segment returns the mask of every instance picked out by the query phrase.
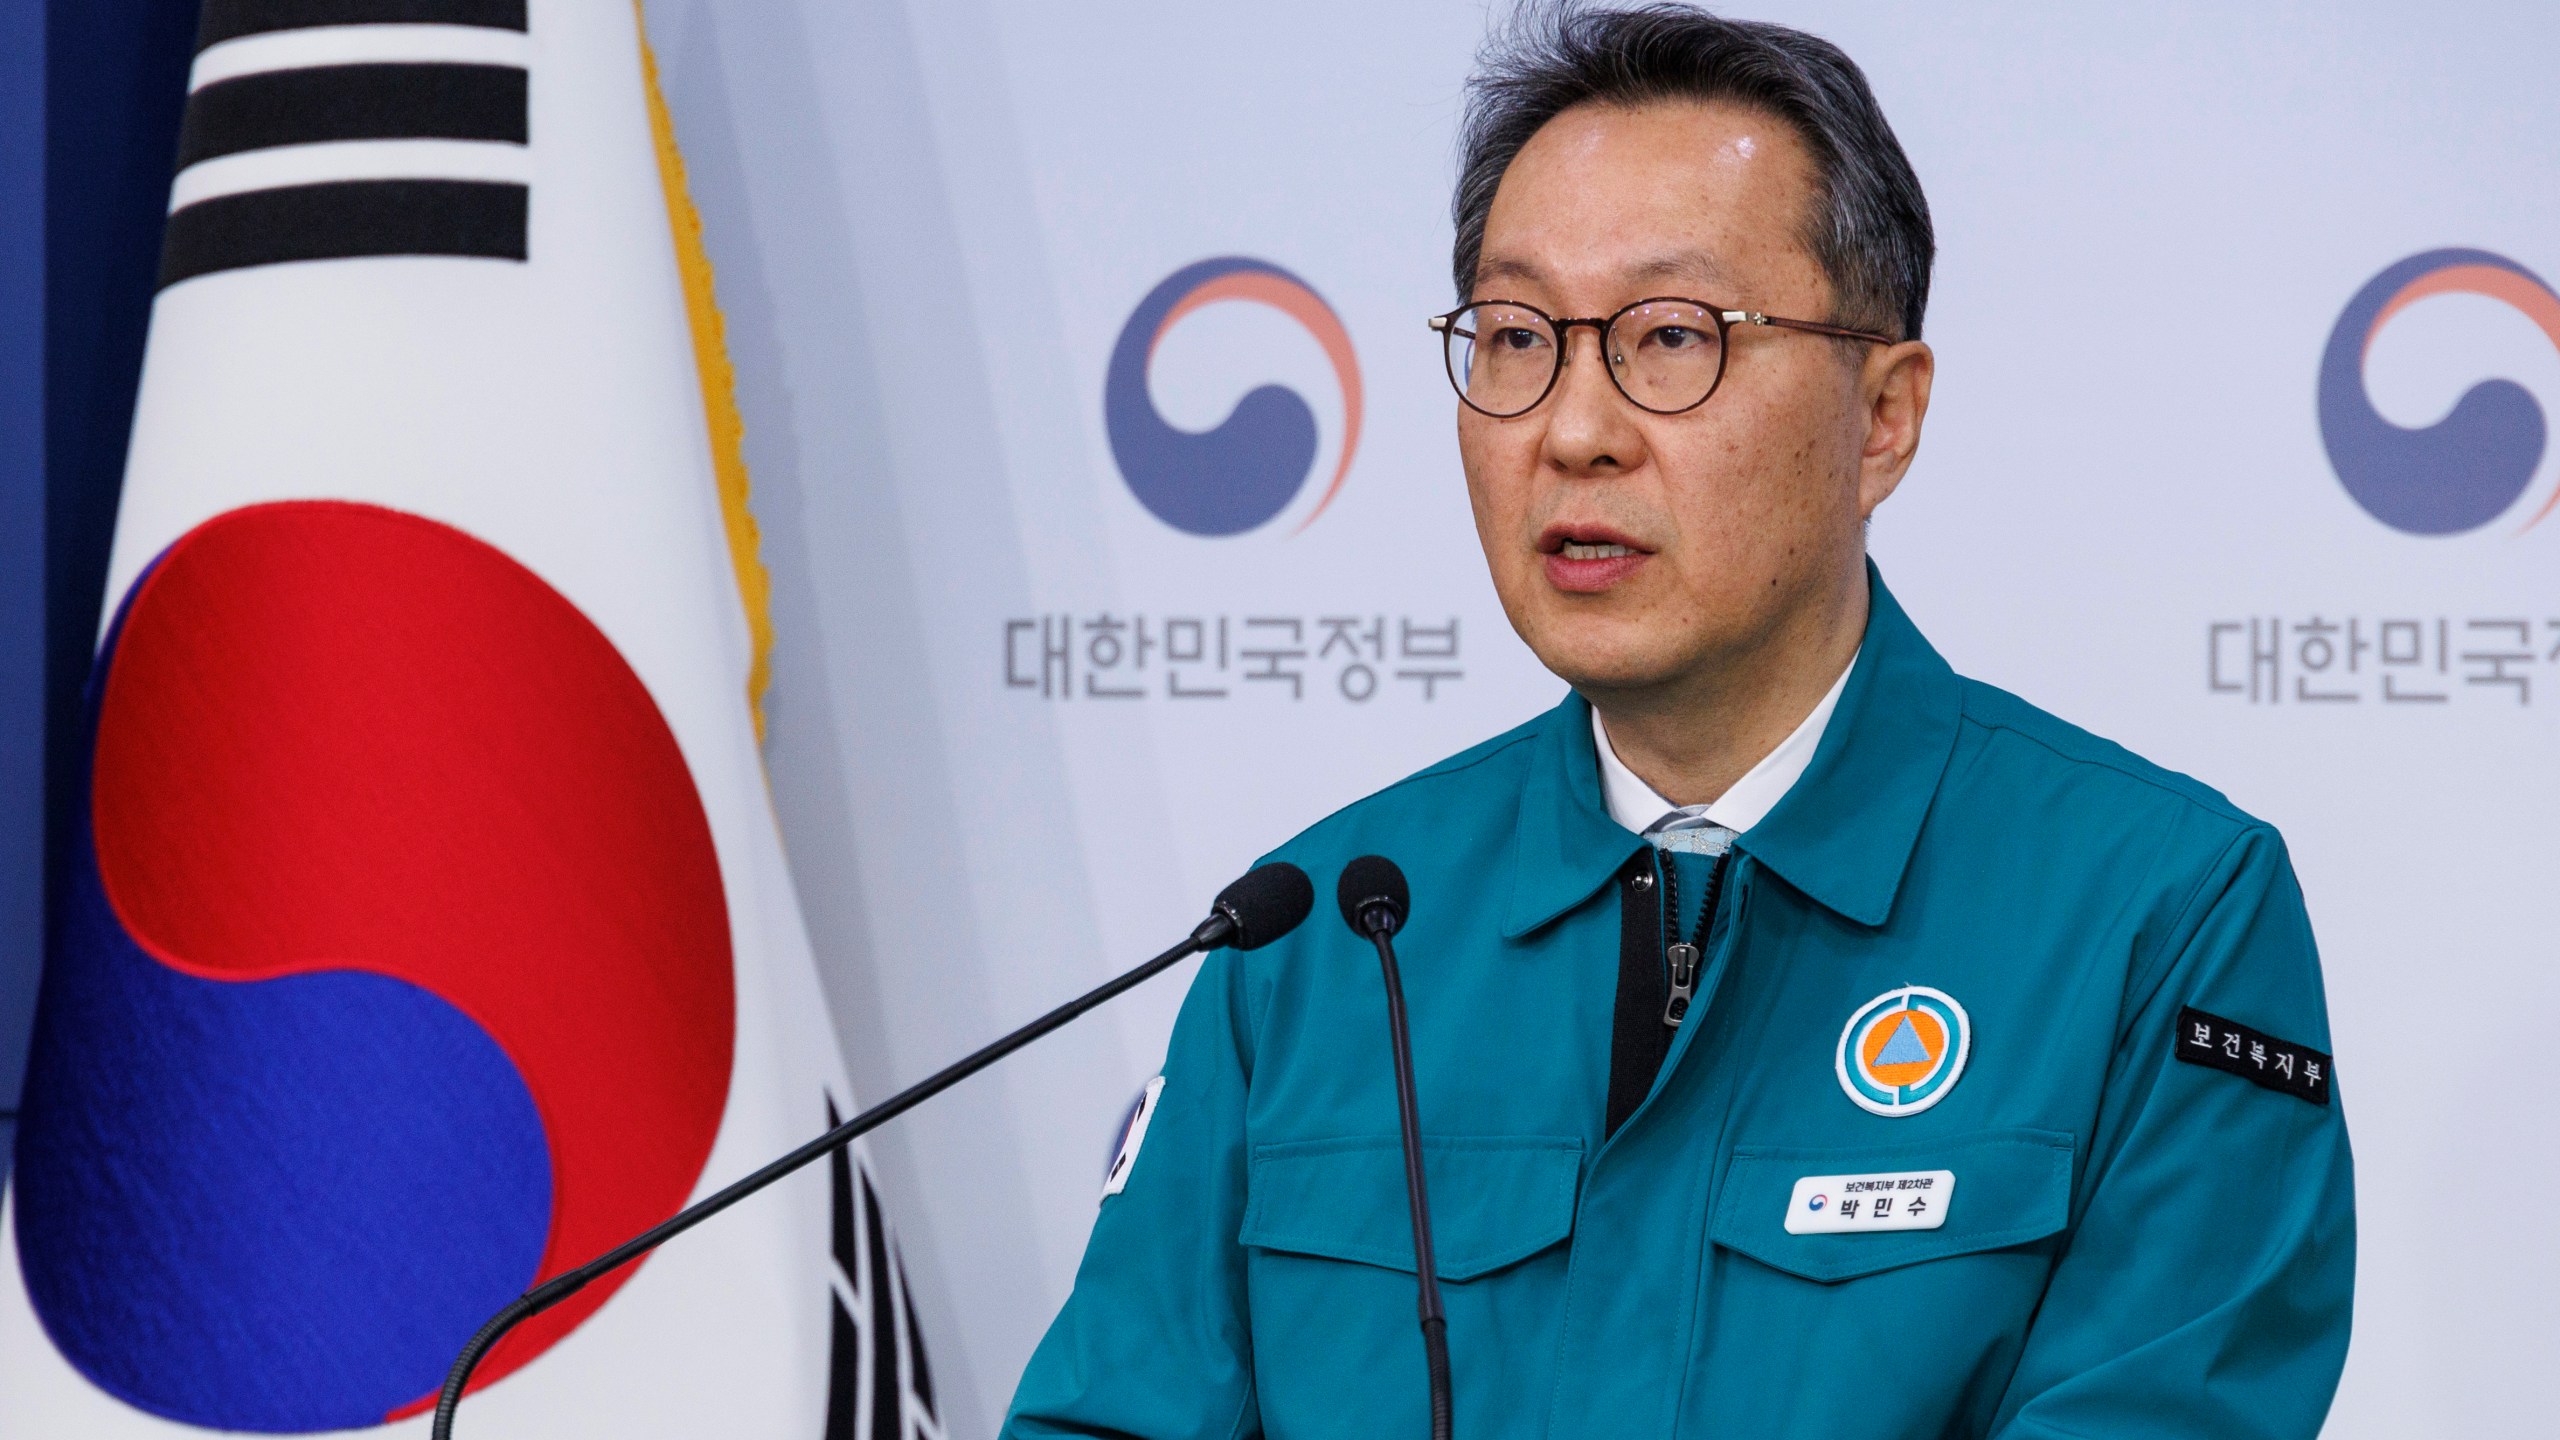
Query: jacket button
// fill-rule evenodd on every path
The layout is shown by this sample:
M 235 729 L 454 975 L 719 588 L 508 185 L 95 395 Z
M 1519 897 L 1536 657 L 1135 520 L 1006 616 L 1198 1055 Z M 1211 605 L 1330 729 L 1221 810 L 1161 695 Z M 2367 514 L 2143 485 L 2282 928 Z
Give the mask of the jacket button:
M 1640 891 L 1651 889 L 1656 881 L 1654 876 L 1649 870 L 1636 872 L 1630 876 L 1629 882 L 1632 887 Z

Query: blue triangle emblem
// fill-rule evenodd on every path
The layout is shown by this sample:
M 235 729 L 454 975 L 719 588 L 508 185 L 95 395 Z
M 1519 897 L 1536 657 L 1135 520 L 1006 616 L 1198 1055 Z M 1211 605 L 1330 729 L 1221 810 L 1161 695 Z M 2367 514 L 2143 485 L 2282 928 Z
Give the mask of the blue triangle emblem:
M 1918 1035 L 1907 1010 L 1899 1015 L 1896 1028 L 1872 1063 L 1876 1065 L 1929 1064 L 1933 1059 Z

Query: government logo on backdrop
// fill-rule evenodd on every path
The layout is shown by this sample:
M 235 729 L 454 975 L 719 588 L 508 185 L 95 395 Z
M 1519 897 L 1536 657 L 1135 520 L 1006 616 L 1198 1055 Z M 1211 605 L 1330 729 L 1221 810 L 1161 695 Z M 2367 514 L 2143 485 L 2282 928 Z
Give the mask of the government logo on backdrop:
M 1184 265 L 1150 289 L 1118 332 L 1103 385 L 1106 433 L 1114 461 L 1132 496 L 1157 520 L 1188 535 L 1216 538 L 1240 535 L 1288 517 L 1296 531 L 1311 525 L 1339 495 L 1361 440 L 1364 407 L 1361 375 L 1348 333 L 1331 305 L 1301 278 L 1267 261 L 1230 255 Z M 1337 597 L 1231 611 L 1217 598 L 1175 602 L 1162 610 L 1125 610 L 1078 600 L 1001 621 L 1003 686 L 1046 701 L 1224 701 L 1254 696 L 1293 703 L 1329 696 L 1354 707 L 1399 693 L 1428 704 L 1464 677 L 1458 619 L 1454 614 L 1391 614 L 1373 602 Z M 1295 330 L 1314 342 L 1338 395 L 1340 439 L 1326 454 L 1318 409 L 1301 390 L 1267 377 L 1308 374 Z M 1184 429 L 1158 407 L 1158 382 L 1177 414 L 1251 385 L 1209 429 Z M 1166 341 L 1193 315 L 1226 302 L 1246 302 L 1264 314 L 1232 306 L 1169 347 Z
M 1176 427 L 1161 415 L 1150 392 L 1150 377 L 1159 345 L 1181 320 L 1219 301 L 1243 301 L 1268 306 L 1298 323 L 1324 349 L 1340 392 L 1343 436 L 1324 491 L 1299 527 L 1312 522 L 1340 491 L 1357 448 L 1362 419 L 1362 388 L 1357 361 L 1346 331 L 1330 305 L 1302 279 L 1269 262 L 1243 257 L 1218 257 L 1185 265 L 1151 290 L 1124 324 L 1109 360 L 1105 389 L 1106 430 L 1115 461 L 1132 494 L 1154 517 L 1185 533 L 1210 537 L 1236 535 L 1262 526 L 1286 509 L 1318 471 L 1319 425 L 1314 411 L 1300 394 L 1278 383 L 1261 384 L 1244 395 L 1220 424 L 1199 433 Z
M 2542 406 L 2517 379 L 2494 376 L 2476 382 L 2432 425 L 2402 426 L 2378 412 L 2367 384 L 2367 368 L 2382 332 L 2418 302 L 2454 294 L 2487 298 L 2521 314 L 2560 353 L 2560 295 L 2538 276 L 2505 256 L 2477 249 L 2445 248 L 2414 254 L 2384 268 L 2356 291 L 2333 326 L 2318 367 L 2317 416 L 2327 456 L 2344 490 L 2368 515 L 2400 534 L 2437 538 L 2475 532 L 2512 513 L 2525 516 L 2513 533 L 2532 530 L 2560 506 L 2560 488 L 2538 498 L 2533 491 L 2548 452 L 2548 426 Z M 2205 624 L 2205 690 L 2249 705 L 2436 707 L 2483 703 L 2529 707 L 2560 678 L 2560 616 L 2532 597 L 2454 606 L 2396 601 L 2386 608 L 2335 596 L 2296 608 L 2223 615 Z M 2438 377 L 2476 352 L 2470 331 L 2455 331 L 2451 343 L 2401 351 Z
M 2528 317 L 2560 350 L 2560 298 L 2544 281 L 2514 261 L 2486 251 L 2448 247 L 2408 257 L 2376 274 L 2349 302 L 2329 337 L 2319 369 L 2318 416 L 2330 461 L 2346 491 L 2375 519 L 2407 534 L 2454 535 L 2480 528 L 2508 510 L 2527 490 L 2546 450 L 2547 426 L 2541 407 L 2521 385 L 2504 378 L 2485 379 L 2468 390 L 2441 421 L 2425 427 L 2403 428 L 2378 414 L 2366 389 L 2363 369 L 2374 340 L 2394 317 L 2419 300 L 2447 294 L 2474 294 L 2501 301 Z M 2557 492 L 2522 527 L 2539 523 L 2560 501 Z

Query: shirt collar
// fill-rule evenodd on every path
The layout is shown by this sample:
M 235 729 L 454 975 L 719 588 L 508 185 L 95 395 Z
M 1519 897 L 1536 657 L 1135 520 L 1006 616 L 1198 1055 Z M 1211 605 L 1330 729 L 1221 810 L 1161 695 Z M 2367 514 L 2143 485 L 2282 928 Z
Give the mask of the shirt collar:
M 1748 832 L 1782 800 L 1811 762 L 1856 662 L 1855 654 L 1833 684 L 1791 733 L 1700 813 L 1705 822 L 1737 832 Z M 1642 835 L 1667 816 L 1685 809 L 1665 799 L 1616 757 L 1597 709 L 1592 714 L 1595 748 L 1607 811 L 1620 826 Z
M 1817 903 L 1857 923 L 1875 927 L 1886 919 L 1953 748 L 1961 713 L 1960 681 L 1898 606 L 1870 561 L 1870 617 L 1859 655 L 1839 687 L 1835 707 L 1799 777 L 1738 842 L 1738 847 Z M 1536 752 L 1523 785 L 1512 851 L 1504 935 L 1516 939 L 1585 902 L 1646 844 L 1608 813 L 1588 702 L 1570 693 L 1537 727 Z

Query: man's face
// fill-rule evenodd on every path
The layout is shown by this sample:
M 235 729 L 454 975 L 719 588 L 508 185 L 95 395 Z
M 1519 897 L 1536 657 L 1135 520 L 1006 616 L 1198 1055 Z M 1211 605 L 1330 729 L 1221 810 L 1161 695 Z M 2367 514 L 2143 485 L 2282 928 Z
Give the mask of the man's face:
M 1861 523 L 1899 478 L 1917 438 L 1918 414 L 1909 415 L 1909 445 L 1876 431 L 1894 355 L 1918 352 L 1918 403 L 1925 408 L 1928 358 L 1918 344 L 1847 356 L 1844 341 L 1737 324 L 1721 383 L 1707 403 L 1675 416 L 1641 411 L 1614 388 L 1591 328 L 1570 331 L 1556 388 L 1527 414 L 1500 420 L 1461 406 L 1458 435 L 1477 526 L 1501 600 L 1515 627 L 1548 668 L 1587 693 L 1649 689 L 1736 664 L 1784 639 L 1863 580 Z M 1522 301 L 1557 317 L 1606 316 L 1635 300 L 1671 295 L 1798 319 L 1833 321 L 1831 285 L 1800 239 L 1815 195 L 1813 162 L 1789 124 L 1740 107 L 1669 101 L 1635 108 L 1593 105 L 1566 111 L 1539 130 L 1508 168 L 1489 212 L 1473 299 Z

